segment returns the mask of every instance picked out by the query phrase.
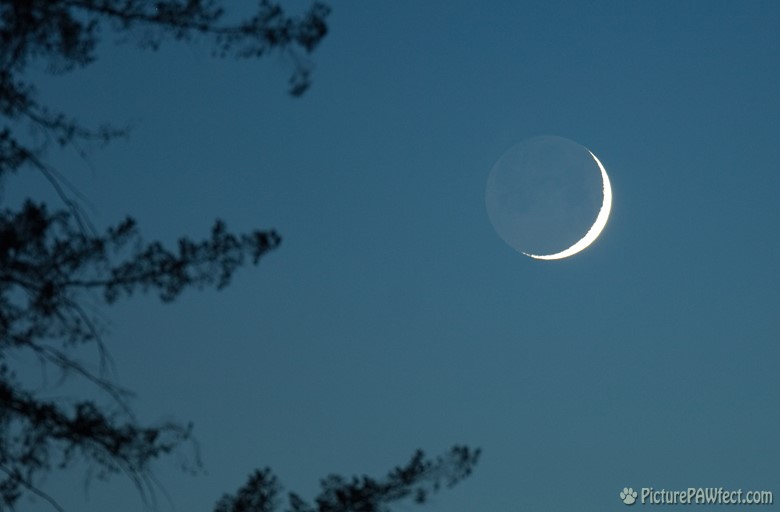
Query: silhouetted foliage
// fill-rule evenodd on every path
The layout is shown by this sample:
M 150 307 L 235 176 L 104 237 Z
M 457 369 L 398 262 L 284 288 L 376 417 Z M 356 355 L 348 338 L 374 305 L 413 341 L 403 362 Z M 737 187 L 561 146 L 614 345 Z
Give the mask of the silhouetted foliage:
M 99 34 L 107 29 L 131 34 L 144 47 L 156 49 L 167 39 L 181 40 L 210 39 L 215 55 L 242 58 L 259 58 L 274 50 L 284 52 L 293 61 L 294 69 L 289 81 L 290 93 L 296 96 L 303 94 L 311 84 L 311 67 L 304 56 L 313 51 L 327 33 L 326 19 L 330 10 L 326 5 L 316 2 L 300 17 L 287 16 L 279 4 L 268 0 L 260 0 L 254 15 L 233 23 L 224 23 L 225 11 L 217 0 L 0 0 L 0 113 L 6 121 L 27 122 L 61 145 L 66 145 L 78 139 L 94 139 L 106 141 L 124 134 L 124 130 L 106 126 L 89 130 L 65 114 L 53 111 L 37 101 L 34 86 L 23 78 L 31 62 L 44 60 L 53 72 L 65 72 L 88 65 L 95 60 Z M 43 163 L 37 158 L 40 148 L 31 148 L 17 137 L 17 133 L 6 125 L 0 131 L 0 176 L 28 164 L 39 168 Z
M 94 475 L 102 479 L 121 472 L 131 478 L 144 498 L 153 490 L 149 463 L 173 450 L 190 437 L 191 427 L 173 422 L 141 426 L 126 403 L 129 394 L 112 380 L 100 321 L 83 305 L 97 297 L 106 305 L 137 292 L 155 293 L 164 302 L 175 300 L 186 288 L 225 287 L 239 267 L 257 262 L 280 245 L 281 238 L 273 229 L 234 235 L 218 220 L 205 240 L 180 239 L 174 250 L 157 241 L 144 242 L 133 218 L 128 218 L 99 234 L 67 192 L 58 170 L 43 158 L 49 144 L 80 150 L 81 141 L 107 142 L 128 132 L 109 125 L 91 128 L 39 102 L 35 86 L 26 77 L 32 63 L 44 61 L 52 73 L 70 72 L 96 61 L 99 39 L 110 32 L 127 34 L 145 48 L 156 49 L 167 40 L 187 41 L 199 38 L 209 41 L 217 57 L 258 58 L 276 50 L 290 57 L 294 66 L 288 88 L 293 97 L 305 93 L 311 82 L 311 66 L 306 58 L 327 33 L 328 7 L 316 1 L 302 16 L 288 16 L 276 1 L 259 0 L 254 15 L 229 23 L 219 0 L 0 0 L 0 181 L 26 168 L 43 174 L 64 204 L 59 209 L 29 198 L 18 209 L 0 209 L 0 510 L 14 506 L 25 493 L 39 496 L 60 511 L 58 503 L 38 486 L 42 475 L 86 462 Z M 290 512 L 382 511 L 387 504 L 408 497 L 423 503 L 429 491 L 454 484 L 469 473 L 479 454 L 457 446 L 446 456 L 430 462 L 419 451 L 408 465 L 397 469 L 384 480 L 327 478 L 313 507 L 294 494 L 289 495 Z M 32 355 L 45 366 L 86 380 L 111 398 L 107 405 L 104 399 L 52 400 L 26 385 L 9 364 L 19 354 Z M 269 470 L 255 472 L 235 496 L 224 496 L 216 506 L 216 512 L 274 510 L 281 487 Z M 97 347 L 98 370 L 79 361 L 74 352 L 85 345 Z
M 236 269 L 248 260 L 255 264 L 267 253 L 279 245 L 281 238 L 273 231 L 231 235 L 220 221 L 215 224 L 209 239 L 198 242 L 185 238 L 179 240 L 177 251 L 169 251 L 159 241 L 144 245 L 133 220 L 129 218 L 101 235 L 85 234 L 74 221 L 69 211 L 48 212 L 47 206 L 27 201 L 19 211 L 6 210 L 0 211 L 0 405 L 0 471 L 5 474 L 0 480 L 0 499 L 7 505 L 13 505 L 24 489 L 48 498 L 35 485 L 36 476 L 55 467 L 62 469 L 78 459 L 91 461 L 97 467 L 97 476 L 104 477 L 120 471 L 132 477 L 139 488 L 145 493 L 148 465 L 154 459 L 169 452 L 190 435 L 190 428 L 172 423 L 142 427 L 134 420 L 125 403 L 126 393 L 103 375 L 93 373 L 69 354 L 69 347 L 94 341 L 105 355 L 99 327 L 80 304 L 84 291 L 98 290 L 107 304 L 138 290 L 156 292 L 163 301 L 173 301 L 186 287 L 211 285 L 221 288 L 227 285 Z M 41 399 L 23 387 L 5 362 L 9 352 L 25 350 L 57 368 L 87 378 L 112 397 L 120 410 L 112 414 L 93 401 L 80 401 L 69 406 Z
M 132 421 L 122 421 L 104 411 L 93 402 L 85 401 L 74 404 L 70 414 L 60 404 L 39 399 L 31 393 L 22 391 L 10 377 L 7 367 L 3 364 L 0 368 L 0 400 L 4 406 L 0 409 L 0 466 L 5 476 L 0 482 L 0 505 L 13 506 L 24 490 L 40 496 L 59 509 L 55 501 L 36 487 L 35 478 L 38 474 L 51 470 L 57 454 L 57 468 L 62 469 L 78 456 L 93 463 L 99 472 L 97 476 L 103 478 L 112 473 L 123 472 L 132 478 L 143 493 L 149 461 L 168 453 L 190 436 L 190 428 L 172 423 L 143 428 Z
M 144 243 L 131 217 L 99 235 L 67 193 L 58 172 L 42 158 L 48 143 L 79 149 L 79 142 L 93 140 L 106 142 L 127 132 L 107 125 L 91 130 L 71 117 L 41 104 L 26 72 L 33 63 L 45 62 L 52 73 L 64 73 L 89 65 L 97 58 L 98 42 L 109 32 L 128 34 L 144 47 L 156 49 L 166 40 L 209 39 L 215 55 L 254 59 L 276 50 L 288 55 L 295 65 L 290 81 L 290 94 L 301 95 L 310 84 L 311 67 L 305 58 L 326 35 L 329 8 L 316 1 L 301 17 L 288 16 L 277 2 L 260 0 L 253 15 L 230 23 L 219 1 L 209 0 L 0 0 L 0 180 L 26 167 L 42 174 L 55 189 L 65 206 L 55 210 L 29 199 L 19 210 L 0 210 L 0 501 L 11 507 L 25 491 L 50 499 L 36 485 L 36 478 L 55 468 L 66 468 L 78 459 L 92 462 L 99 477 L 123 471 L 145 492 L 149 463 L 189 437 L 190 428 L 179 424 L 140 426 L 126 405 L 128 394 L 111 380 L 105 367 L 109 360 L 102 341 L 100 323 L 84 309 L 84 299 L 98 292 L 108 304 L 137 291 L 155 292 L 164 301 L 172 301 L 187 287 L 226 286 L 237 267 L 257 261 L 280 244 L 280 237 L 273 230 L 231 235 L 222 222 L 216 222 L 208 239 L 199 241 L 181 238 L 175 251 L 158 242 Z M 24 386 L 9 366 L 10 355 L 24 351 L 66 375 L 75 374 L 92 382 L 113 399 L 112 409 L 89 399 L 73 403 L 48 401 Z M 96 371 L 78 361 L 72 351 L 87 342 L 98 346 L 100 369 Z M 32 138 L 30 132 L 45 136 Z
M 349 479 L 336 475 L 331 475 L 321 481 L 322 490 L 315 500 L 315 505 L 310 505 L 294 493 L 288 493 L 288 512 L 385 512 L 389 510 L 388 505 L 408 498 L 417 503 L 424 503 L 431 492 L 437 492 L 442 486 L 451 487 L 470 474 L 481 452 L 464 446 L 455 446 L 445 455 L 432 460 L 426 460 L 423 452 L 418 450 L 405 466 L 395 468 L 383 479 L 379 480 L 366 476 Z M 276 477 L 267 468 L 253 473 L 245 485 L 240 488 L 234 496 L 225 495 L 218 502 L 214 512 L 272 512 L 278 509 L 281 488 Z

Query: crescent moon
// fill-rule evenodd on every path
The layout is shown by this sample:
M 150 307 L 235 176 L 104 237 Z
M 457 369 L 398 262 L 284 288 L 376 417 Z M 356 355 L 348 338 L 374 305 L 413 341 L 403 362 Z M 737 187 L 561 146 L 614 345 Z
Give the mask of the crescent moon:
M 598 237 L 605 227 L 610 214 L 612 202 L 612 191 L 609 178 L 604 167 L 597 157 L 589 150 L 588 151 L 600 169 L 603 185 L 603 201 L 599 212 L 594 223 L 583 238 L 582 238 L 570 247 L 558 253 L 547 255 L 536 255 L 523 252 L 523 254 L 532 258 L 543 260 L 556 260 L 565 258 L 576 254 L 582 251 L 592 244 Z

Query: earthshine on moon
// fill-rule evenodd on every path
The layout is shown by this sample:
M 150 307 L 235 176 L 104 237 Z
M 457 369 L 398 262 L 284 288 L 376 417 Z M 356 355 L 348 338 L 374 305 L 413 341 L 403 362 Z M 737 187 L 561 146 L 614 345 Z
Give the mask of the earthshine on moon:
M 559 260 L 575 255 L 590 246 L 599 236 L 606 226 L 612 206 L 612 191 L 609 178 L 603 165 L 593 152 L 576 142 L 557 136 L 540 136 L 526 140 L 511 147 L 498 159 L 491 170 L 486 189 L 486 205 L 489 218 L 498 235 L 508 244 L 523 255 L 540 260 Z

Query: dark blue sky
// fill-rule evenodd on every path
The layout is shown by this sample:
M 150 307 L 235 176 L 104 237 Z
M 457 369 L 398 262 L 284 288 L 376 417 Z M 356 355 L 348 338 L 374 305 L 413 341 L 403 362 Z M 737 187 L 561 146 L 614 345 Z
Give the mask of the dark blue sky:
M 179 511 L 209 510 L 222 493 L 236 490 L 253 468 L 271 466 L 288 489 L 313 497 L 319 479 L 329 473 L 378 475 L 407 460 L 416 447 L 435 455 L 457 442 L 483 447 L 484 455 L 473 477 L 420 510 L 435 512 L 554 510 L 611 511 L 624 507 L 616 495 L 624 486 L 678 489 L 703 485 L 778 491 L 778 323 L 780 108 L 780 3 L 769 1 L 478 2 L 453 0 L 446 2 L 332 2 L 331 32 L 315 55 L 314 87 L 300 100 L 284 94 L 289 63 L 276 55 L 259 62 L 212 59 L 205 45 L 168 45 L 156 54 L 106 41 L 97 63 L 84 71 L 40 81 L 41 97 L 88 122 L 130 123 L 131 138 L 90 152 L 89 162 L 53 152 L 60 169 L 85 197 L 95 225 L 106 226 L 132 213 L 148 239 L 206 235 L 216 216 L 236 230 L 276 227 L 284 238 L 281 248 L 222 292 L 189 293 L 170 306 L 140 297 L 101 310 L 111 326 L 109 342 L 121 383 L 138 392 L 134 405 L 141 420 L 193 420 L 207 474 L 191 477 L 178 472 L 176 459 L 160 462 L 155 471 Z M 599 241 L 574 258 L 556 262 L 537 262 L 515 252 L 495 234 L 484 208 L 485 181 L 496 159 L 516 142 L 544 133 L 570 138 L 594 151 L 610 174 L 614 195 L 612 216 Z M 52 475 L 45 488 L 72 511 L 141 510 L 140 500 L 127 479 L 92 484 L 85 499 L 82 474 Z M 6 183 L 3 199 L 13 202 L 41 183 L 24 177 Z

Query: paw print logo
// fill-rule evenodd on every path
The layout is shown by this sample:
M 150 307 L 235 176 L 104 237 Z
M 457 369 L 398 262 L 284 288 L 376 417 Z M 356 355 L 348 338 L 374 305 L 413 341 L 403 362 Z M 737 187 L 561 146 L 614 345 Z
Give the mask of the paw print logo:
M 637 496 L 637 492 L 630 488 L 624 488 L 619 494 L 620 497 L 624 504 L 629 505 L 633 505 L 636 501 Z

